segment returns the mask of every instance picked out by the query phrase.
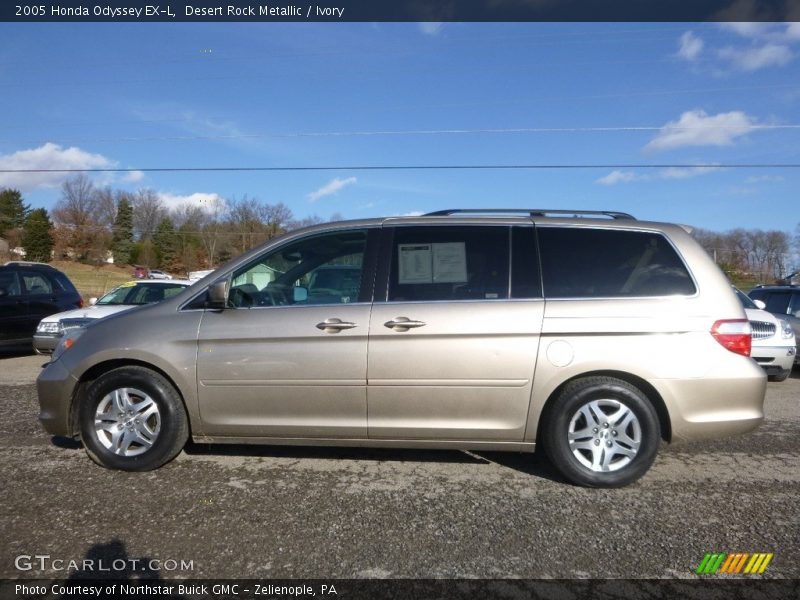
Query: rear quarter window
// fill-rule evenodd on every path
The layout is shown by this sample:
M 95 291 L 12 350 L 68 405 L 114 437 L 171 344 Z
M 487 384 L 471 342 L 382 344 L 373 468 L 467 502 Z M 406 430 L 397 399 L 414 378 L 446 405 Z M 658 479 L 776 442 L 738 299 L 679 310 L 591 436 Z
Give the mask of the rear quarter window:
M 552 298 L 650 297 L 674 295 L 693 295 L 696 289 L 686 266 L 666 238 L 659 233 L 592 228 L 566 227 L 541 227 L 538 231 L 540 241 L 544 296 Z

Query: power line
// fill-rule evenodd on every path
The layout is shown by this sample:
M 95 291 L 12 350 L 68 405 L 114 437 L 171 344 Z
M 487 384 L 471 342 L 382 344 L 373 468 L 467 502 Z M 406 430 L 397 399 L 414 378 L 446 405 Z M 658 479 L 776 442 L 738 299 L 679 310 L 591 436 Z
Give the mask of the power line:
M 636 163 L 608 164 L 557 164 L 515 164 L 439 165 L 351 165 L 329 166 L 213 167 L 155 167 L 133 168 L 101 168 L 25 169 L 0 169 L 0 173 L 119 173 L 142 172 L 236 172 L 346 171 L 413 170 L 559 170 L 602 169 L 666 169 L 671 168 L 682 169 L 795 169 L 800 168 L 800 163 L 711 163 L 689 164 L 685 163 L 667 164 L 644 164 Z
M 589 127 L 534 127 L 500 128 L 446 129 L 394 130 L 352 131 L 263 133 L 212 135 L 170 136 L 104 138 L 94 138 L 74 139 L 68 142 L 48 140 L 0 140 L 0 143 L 27 143 L 31 144 L 56 143 L 64 144 L 85 143 L 172 141 L 194 141 L 283 138 L 367 137 L 390 136 L 402 136 L 500 134 L 563 133 L 605 133 L 669 131 L 722 130 L 741 130 L 742 126 L 719 126 L 685 127 L 669 125 L 665 126 L 611 126 Z M 749 125 L 748 131 L 767 130 L 799 130 L 800 125 L 793 124 L 783 125 Z

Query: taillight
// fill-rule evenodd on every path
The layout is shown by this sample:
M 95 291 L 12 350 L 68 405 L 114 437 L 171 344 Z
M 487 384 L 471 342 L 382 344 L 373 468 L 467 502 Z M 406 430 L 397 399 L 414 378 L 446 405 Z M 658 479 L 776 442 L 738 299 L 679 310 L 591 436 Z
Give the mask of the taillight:
M 82 297 L 79 297 L 78 306 L 78 308 L 83 308 L 84 306 L 84 301 Z
M 724 347 L 729 351 L 746 356 L 750 356 L 752 343 L 752 335 L 749 321 L 745 319 L 732 319 L 730 320 L 719 320 L 714 323 L 710 331 L 711 335 Z

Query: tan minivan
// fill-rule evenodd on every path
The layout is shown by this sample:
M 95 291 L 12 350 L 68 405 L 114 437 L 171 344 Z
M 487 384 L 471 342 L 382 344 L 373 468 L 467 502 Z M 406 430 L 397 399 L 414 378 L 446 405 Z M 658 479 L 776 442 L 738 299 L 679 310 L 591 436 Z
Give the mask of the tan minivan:
M 175 457 L 190 437 L 197 442 L 360 446 L 532 451 L 541 445 L 558 471 L 572 483 L 602 487 L 623 486 L 641 477 L 651 466 L 660 443 L 749 432 L 762 421 L 766 376 L 750 357 L 751 334 L 743 309 L 723 274 L 682 226 L 640 221 L 620 212 L 527 210 L 447 210 L 423 216 L 326 223 L 287 234 L 233 260 L 171 299 L 98 321 L 65 337 L 37 380 L 42 423 L 50 434 L 80 438 L 90 456 L 102 466 L 127 470 L 153 470 Z

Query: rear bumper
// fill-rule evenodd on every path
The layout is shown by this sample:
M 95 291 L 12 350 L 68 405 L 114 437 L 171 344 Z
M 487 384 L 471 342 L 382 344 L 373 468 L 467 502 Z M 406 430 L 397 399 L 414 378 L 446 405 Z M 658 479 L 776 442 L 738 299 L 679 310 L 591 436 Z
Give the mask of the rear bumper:
M 71 437 L 73 433 L 71 423 L 71 402 L 77 381 L 63 365 L 60 361 L 47 363 L 37 379 L 37 389 L 40 408 L 39 420 L 46 432 L 54 435 Z
M 683 379 L 657 380 L 653 382 L 661 394 L 669 410 L 673 442 L 709 438 L 716 438 L 749 432 L 759 426 L 764 418 L 763 408 L 767 382 L 765 371 L 752 360 L 741 360 L 741 372 L 734 375 L 709 376 L 699 379 Z

